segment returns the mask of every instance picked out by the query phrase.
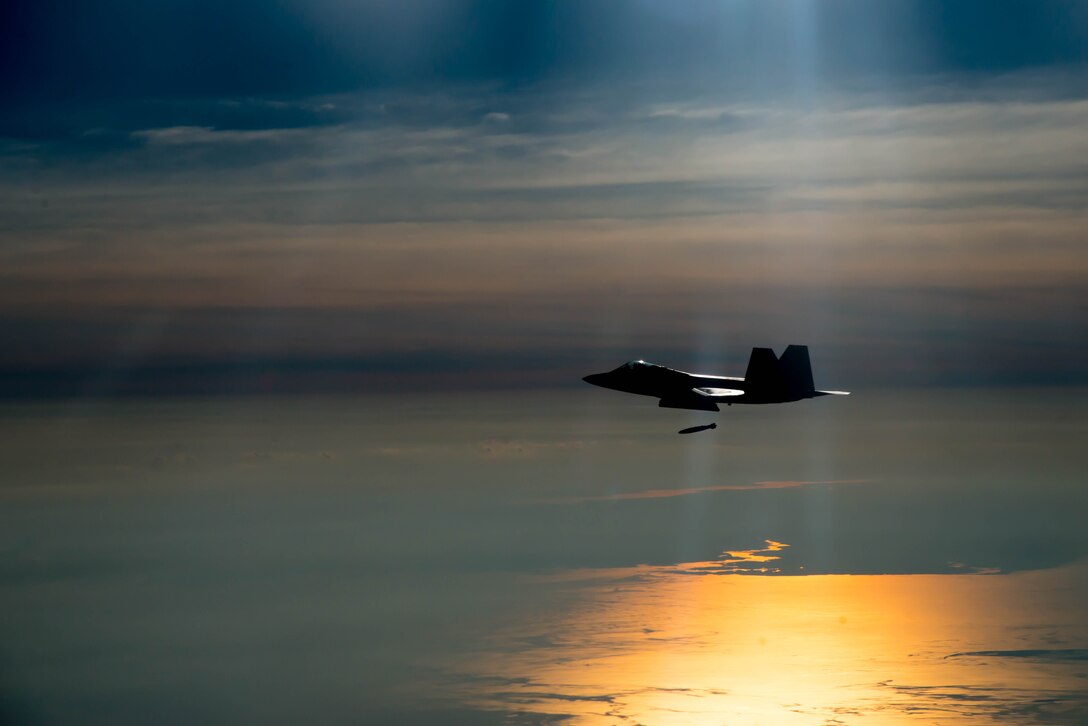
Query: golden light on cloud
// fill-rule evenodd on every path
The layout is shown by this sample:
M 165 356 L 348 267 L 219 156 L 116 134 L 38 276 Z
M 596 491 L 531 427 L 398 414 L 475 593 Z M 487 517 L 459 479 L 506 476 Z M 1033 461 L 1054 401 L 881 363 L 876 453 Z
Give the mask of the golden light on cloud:
M 474 659 L 472 669 L 488 687 L 465 695 L 474 705 L 522 716 L 547 716 L 572 724 L 728 724 L 737 726 L 775 724 L 997 724 L 1040 713 L 1067 724 L 1088 710 L 1082 670 L 1088 652 L 1059 645 L 1043 618 L 1074 620 L 1078 597 L 1068 583 L 1084 582 L 1083 568 L 995 577 L 963 575 L 762 577 L 696 576 L 699 562 L 662 568 L 631 568 L 614 571 L 615 578 L 589 588 L 582 603 L 568 612 L 519 626 L 489 643 L 489 652 Z M 718 566 L 772 563 L 786 545 L 768 540 L 766 549 L 725 552 Z M 1062 643 L 1087 642 L 1084 628 L 1063 631 Z

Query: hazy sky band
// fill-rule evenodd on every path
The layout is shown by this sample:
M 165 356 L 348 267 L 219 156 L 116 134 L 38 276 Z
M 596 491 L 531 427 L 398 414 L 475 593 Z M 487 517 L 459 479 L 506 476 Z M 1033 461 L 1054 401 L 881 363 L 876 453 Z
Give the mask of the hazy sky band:
M 1087 363 L 1084 235 L 1088 181 L 1084 55 L 1087 13 L 1076 3 L 907 3 L 637 3 L 619 12 L 606 4 L 415 3 L 348 9 L 340 4 L 184 3 L 152 11 L 140 3 L 116 2 L 89 11 L 44 4 L 10 6 L 0 116 L 0 361 L 3 395 L 390 389 L 574 384 L 587 371 L 634 356 L 739 374 L 751 345 L 813 344 L 818 376 L 832 384 L 1083 383 Z

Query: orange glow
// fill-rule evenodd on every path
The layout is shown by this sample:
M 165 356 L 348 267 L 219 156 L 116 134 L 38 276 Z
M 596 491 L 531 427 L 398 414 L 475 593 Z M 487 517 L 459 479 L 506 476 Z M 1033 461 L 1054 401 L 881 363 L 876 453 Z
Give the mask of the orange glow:
M 1086 654 L 1055 643 L 1046 623 L 1064 623 L 1062 634 L 1084 645 L 1086 632 L 1069 630 L 1080 602 L 1068 583 L 1084 584 L 1084 568 L 1004 576 L 954 575 L 763 577 L 692 574 L 723 571 L 722 564 L 773 561 L 783 544 L 769 541 L 766 550 L 729 552 L 723 561 L 654 568 L 592 571 L 604 584 L 594 583 L 579 606 L 564 614 L 518 626 L 496 639 L 490 652 L 473 663 L 473 675 L 488 677 L 492 690 L 467 695 L 475 705 L 518 714 L 564 715 L 575 724 L 838 724 L 1019 723 L 1036 711 L 1068 715 L 1088 712 L 1088 700 L 1083 673 Z M 1025 648 L 1054 649 L 1055 657 L 1022 657 Z M 958 655 L 986 650 L 1013 652 L 996 655 Z
M 872 483 L 872 479 L 851 479 L 849 480 L 802 481 L 763 481 L 739 485 L 717 485 L 713 486 L 650 490 L 603 495 L 550 500 L 550 503 L 563 504 L 602 501 L 635 500 L 668 498 L 708 492 L 737 491 L 775 489 L 787 489 L 807 486 L 824 485 L 863 484 Z

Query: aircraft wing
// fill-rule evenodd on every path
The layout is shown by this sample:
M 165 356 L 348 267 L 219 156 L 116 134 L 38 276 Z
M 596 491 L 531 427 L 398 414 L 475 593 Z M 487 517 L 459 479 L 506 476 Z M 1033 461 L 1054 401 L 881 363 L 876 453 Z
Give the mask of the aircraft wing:
M 709 411 L 720 411 L 715 402 L 735 396 L 740 396 L 744 394 L 744 390 L 706 387 L 691 388 L 690 394 L 682 394 L 664 398 L 659 401 L 659 406 L 665 408 L 672 408 Z
M 745 391 L 736 389 L 705 387 L 698 387 L 691 390 L 699 396 L 713 399 L 734 397 L 744 395 Z
M 844 391 L 837 391 L 831 390 L 829 391 L 815 391 L 815 395 L 850 395 L 850 392 Z

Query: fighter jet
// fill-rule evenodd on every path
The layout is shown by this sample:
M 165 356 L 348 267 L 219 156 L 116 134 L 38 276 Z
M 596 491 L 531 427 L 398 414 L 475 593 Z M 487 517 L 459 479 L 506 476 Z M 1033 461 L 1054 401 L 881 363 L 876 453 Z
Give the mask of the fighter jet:
M 753 348 L 744 378 L 736 377 L 693 374 L 638 360 L 629 362 L 612 371 L 586 376 L 583 380 L 594 385 L 614 390 L 659 398 L 659 407 L 708 411 L 720 411 L 717 404 L 765 404 L 790 402 L 827 395 L 849 395 L 847 391 L 815 391 L 807 346 L 789 345 L 780 358 L 769 348 Z

